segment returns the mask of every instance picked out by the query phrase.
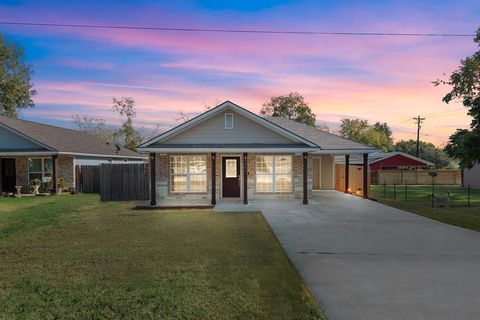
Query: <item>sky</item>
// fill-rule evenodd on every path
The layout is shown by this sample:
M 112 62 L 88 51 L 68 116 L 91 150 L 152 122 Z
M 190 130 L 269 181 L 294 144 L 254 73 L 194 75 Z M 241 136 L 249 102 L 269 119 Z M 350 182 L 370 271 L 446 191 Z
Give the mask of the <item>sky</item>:
M 431 81 L 449 74 L 458 67 L 459 61 L 478 50 L 472 37 L 435 38 L 431 37 L 392 37 L 312 35 L 205 33 L 137 30 L 62 28 L 0 25 L 0 31 L 25 49 L 26 59 L 34 68 L 33 82 L 38 94 L 34 97 L 35 108 L 21 111 L 20 118 L 68 127 L 72 126 L 72 115 L 89 115 L 105 119 L 108 124 L 119 125 L 122 121 L 111 109 L 112 97 L 132 96 L 136 101 L 137 117 L 135 122 L 138 127 L 168 129 L 178 124 L 178 113 L 183 112 L 193 116 L 205 111 L 205 106 L 214 106 L 226 100 L 230 100 L 254 112 L 258 112 L 265 101 L 272 97 L 296 91 L 303 95 L 317 116 L 317 122 L 336 128 L 342 118 L 359 118 L 374 122 L 386 122 L 392 127 L 395 140 L 415 138 L 416 126 L 412 117 L 419 115 L 427 118 L 422 127 L 421 138 L 441 146 L 456 129 L 468 127 L 470 120 L 460 103 L 443 104 L 442 99 L 449 87 L 433 87 Z M 0 21 L 193 28 L 353 32 L 432 33 L 474 34 L 480 23 L 480 6 L 477 1 L 424 1 L 291 1 L 287 0 L 245 1 L 147 1 L 143 0 L 131 1 L 20 1 L 0 0 Z

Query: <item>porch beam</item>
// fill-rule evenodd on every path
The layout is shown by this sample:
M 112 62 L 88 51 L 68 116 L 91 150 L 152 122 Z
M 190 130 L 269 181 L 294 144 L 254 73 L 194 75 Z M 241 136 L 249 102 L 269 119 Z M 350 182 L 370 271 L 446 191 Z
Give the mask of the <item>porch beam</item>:
M 150 163 L 150 205 L 152 206 L 156 206 L 157 202 L 156 201 L 156 158 L 155 153 L 150 153 L 149 159 Z
M 303 204 L 306 205 L 308 204 L 308 186 L 307 182 L 308 176 L 308 154 L 309 153 L 305 152 L 303 154 Z
M 216 153 L 211 153 L 211 203 L 212 205 L 216 205 Z
M 363 198 L 367 199 L 368 197 L 368 153 L 364 153 L 363 156 Z
M 243 196 L 244 204 L 247 205 L 248 203 L 248 153 L 243 153 Z
M 53 194 L 56 194 L 57 192 L 57 165 L 56 161 L 57 159 L 57 155 L 52 155 L 52 176 L 53 184 L 52 182 L 53 188 Z
M 350 155 L 346 154 L 348 155 L 345 155 L 345 188 L 344 192 L 347 193 L 349 193 L 349 165 Z

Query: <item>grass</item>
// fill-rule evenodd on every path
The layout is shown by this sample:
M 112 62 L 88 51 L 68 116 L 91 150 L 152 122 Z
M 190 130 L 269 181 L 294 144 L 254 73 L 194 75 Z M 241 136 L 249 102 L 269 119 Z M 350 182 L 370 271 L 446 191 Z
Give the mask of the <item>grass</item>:
M 476 231 L 480 231 L 480 190 L 476 189 L 471 189 L 471 196 L 470 203 L 471 207 L 467 207 L 467 190 L 458 186 L 435 186 L 435 194 L 442 195 L 450 193 L 450 206 L 446 208 L 444 207 L 436 207 L 432 208 L 431 203 L 432 186 L 408 186 L 407 191 L 407 200 L 405 200 L 405 186 L 396 186 L 396 198 L 394 201 L 394 191 L 393 186 L 387 186 L 385 191 L 383 185 L 371 185 L 370 196 L 387 205 L 411 212 L 420 215 L 449 224 Z
M 322 319 L 323 315 L 307 290 L 260 213 L 217 213 L 210 211 L 132 211 L 133 203 L 101 203 L 97 196 L 79 194 L 74 196 L 38 197 L 16 199 L 0 197 L 0 319 L 313 319 Z

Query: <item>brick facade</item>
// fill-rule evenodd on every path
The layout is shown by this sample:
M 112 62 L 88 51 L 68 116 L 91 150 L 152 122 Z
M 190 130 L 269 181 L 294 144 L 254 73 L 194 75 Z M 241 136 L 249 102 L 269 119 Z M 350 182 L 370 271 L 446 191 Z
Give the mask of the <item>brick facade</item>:
M 56 161 L 57 167 L 57 179 L 63 178 L 65 182 L 65 189 L 67 189 L 74 184 L 74 178 L 73 157 L 69 156 L 58 156 Z M 28 160 L 29 157 L 15 157 L 16 181 L 16 185 L 22 186 L 21 193 L 29 193 L 29 183 Z M 50 158 L 49 156 L 44 158 Z
M 191 205 L 210 204 L 211 200 L 211 186 L 212 188 L 211 173 L 212 168 L 211 161 L 211 153 L 203 154 L 207 159 L 207 192 L 203 193 L 174 193 L 170 192 L 169 171 L 170 173 L 169 162 L 170 156 L 175 154 L 156 154 L 156 195 L 158 204 L 180 204 Z M 255 189 L 255 153 L 249 153 L 247 159 L 248 159 L 247 174 L 248 200 L 263 199 L 303 199 L 303 159 L 301 154 L 296 155 L 292 154 L 293 168 L 293 189 L 291 193 L 257 193 Z M 217 200 L 222 200 L 222 156 L 240 156 L 241 195 L 240 199 L 243 199 L 243 154 L 239 153 L 216 153 L 216 196 Z M 312 160 L 310 155 L 308 161 L 308 197 L 310 198 L 312 194 Z

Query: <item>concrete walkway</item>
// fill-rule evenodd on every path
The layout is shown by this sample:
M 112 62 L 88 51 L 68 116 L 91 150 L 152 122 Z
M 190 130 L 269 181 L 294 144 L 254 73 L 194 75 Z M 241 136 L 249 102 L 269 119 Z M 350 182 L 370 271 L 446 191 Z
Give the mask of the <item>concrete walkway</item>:
M 329 319 L 366 319 L 370 320 L 381 319 L 428 319 L 443 320 L 480 319 L 480 233 L 451 226 L 357 197 L 336 192 L 327 192 L 314 198 L 313 204 L 306 206 L 293 202 L 264 202 L 255 204 L 261 210 L 297 269 Z

